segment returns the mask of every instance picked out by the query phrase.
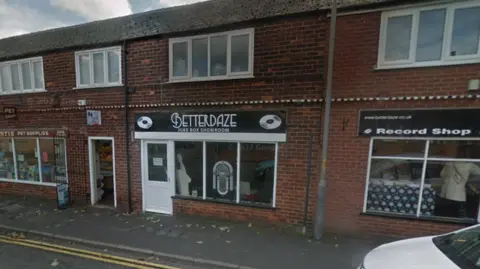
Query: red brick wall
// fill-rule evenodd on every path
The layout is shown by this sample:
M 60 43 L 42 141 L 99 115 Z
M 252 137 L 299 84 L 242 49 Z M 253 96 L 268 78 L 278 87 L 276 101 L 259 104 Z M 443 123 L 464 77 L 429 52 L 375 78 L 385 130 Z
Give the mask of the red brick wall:
M 412 68 L 384 70 L 374 70 L 377 63 L 378 46 L 381 12 L 375 12 L 357 15 L 339 16 L 337 25 L 334 76 L 334 97 L 352 97 L 403 96 L 422 96 L 456 94 L 466 94 L 469 79 L 480 78 L 480 65 L 476 64 L 439 67 Z
M 254 79 L 247 79 L 168 84 L 168 54 L 168 39 L 139 41 L 130 44 L 128 57 L 129 67 L 129 85 L 136 87 L 139 93 L 133 95 L 133 100 L 140 103 L 161 102 L 198 102 L 283 99 L 292 98 L 300 99 L 305 98 L 317 98 L 321 97 L 324 81 L 323 65 L 326 35 L 325 22 L 316 15 L 252 23 L 237 28 L 255 27 Z M 228 28 L 221 31 L 230 30 L 235 28 Z
M 179 102 L 197 102 L 298 99 L 320 98 L 323 91 L 324 77 L 324 56 L 326 36 L 326 22 L 317 13 L 287 18 L 279 18 L 248 23 L 217 30 L 241 29 L 251 27 L 255 28 L 254 78 L 246 79 L 189 83 L 165 83 L 168 79 L 168 39 L 153 39 L 130 42 L 128 46 L 128 85 L 137 89 L 130 97 L 131 104 L 151 104 Z M 59 107 L 77 108 L 76 101 L 85 98 L 90 106 L 124 105 L 123 87 L 74 90 L 75 84 L 74 50 L 43 55 L 45 80 L 48 92 L 20 95 L 0 96 L 0 103 L 18 106 L 20 119 L 6 121 L 0 118 L 0 129 L 15 128 L 67 128 L 70 134 L 67 144 L 69 175 L 71 186 L 78 200 L 83 200 L 89 190 L 88 151 L 87 136 L 111 136 L 115 138 L 117 197 L 119 209 L 126 210 L 128 205 L 127 186 L 127 167 L 125 149 L 126 140 L 123 109 L 101 108 L 103 126 L 86 126 L 85 110 L 75 110 L 43 112 L 32 112 L 32 109 Z M 320 104 L 314 103 L 306 105 L 248 105 L 179 107 L 174 109 L 278 109 L 287 110 L 288 126 L 288 143 L 280 145 L 279 156 L 277 197 L 277 210 L 252 209 L 233 206 L 177 201 L 180 211 L 200 212 L 221 216 L 227 211 L 243 211 L 242 218 L 251 213 L 261 219 L 274 222 L 278 221 L 295 224 L 302 220 L 306 178 L 308 143 L 310 133 L 314 135 L 314 143 L 310 213 L 314 202 L 315 184 L 319 171 L 319 131 L 314 122 L 320 119 Z M 140 142 L 131 138 L 129 142 L 131 155 L 132 197 L 134 210 L 141 210 L 142 198 Z M 133 130 L 135 113 L 146 109 L 130 109 L 129 129 Z M 8 187 L 11 192 L 23 193 L 22 189 Z M 0 183 L 0 190 L 7 186 L 21 185 Z M 41 187 L 27 186 L 33 190 Z
M 44 186 L 40 186 L 28 184 L 16 183 L 4 182 L 0 182 L 0 194 L 14 194 L 24 196 L 39 196 L 44 197 L 50 199 L 56 199 L 56 189 L 51 187 Z
M 328 229 L 338 231 L 354 233 L 375 233 L 405 236 L 415 236 L 449 231 L 462 226 L 424 221 L 399 220 L 381 217 L 361 216 L 363 205 L 368 159 L 369 139 L 357 137 L 357 127 L 359 109 L 431 108 L 438 107 L 479 107 L 479 100 L 426 100 L 421 101 L 405 101 L 335 102 L 332 106 L 332 118 L 329 145 L 327 207 L 326 219 Z M 383 70 L 374 70 L 377 61 L 378 43 L 381 13 L 375 12 L 356 15 L 342 16 L 338 18 L 333 89 L 333 97 L 364 97 L 423 96 L 457 94 L 468 94 L 467 89 L 468 79 L 480 78 L 480 65 L 473 65 Z

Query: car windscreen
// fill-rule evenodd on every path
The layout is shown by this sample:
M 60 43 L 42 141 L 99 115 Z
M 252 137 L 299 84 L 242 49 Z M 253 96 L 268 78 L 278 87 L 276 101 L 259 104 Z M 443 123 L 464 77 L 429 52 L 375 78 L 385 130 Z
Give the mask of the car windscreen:
M 449 234 L 435 237 L 433 238 L 433 242 L 437 248 L 441 251 L 461 269 L 480 268 L 480 226 L 477 226 L 470 229 Z

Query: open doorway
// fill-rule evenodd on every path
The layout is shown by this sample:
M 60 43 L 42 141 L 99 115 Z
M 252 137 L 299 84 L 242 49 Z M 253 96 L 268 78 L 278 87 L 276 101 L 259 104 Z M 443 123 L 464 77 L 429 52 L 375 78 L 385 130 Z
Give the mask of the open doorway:
M 91 204 L 110 207 L 116 207 L 116 191 L 115 168 L 115 158 L 114 141 L 113 137 L 89 137 L 89 153 L 90 175 Z

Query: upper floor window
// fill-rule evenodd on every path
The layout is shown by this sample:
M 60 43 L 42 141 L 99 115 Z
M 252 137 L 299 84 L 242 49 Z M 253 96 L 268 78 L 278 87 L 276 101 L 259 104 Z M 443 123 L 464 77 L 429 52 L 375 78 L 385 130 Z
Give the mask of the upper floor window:
M 76 83 L 78 88 L 103 87 L 122 85 L 121 68 L 121 47 L 114 47 L 112 48 L 107 48 L 76 52 L 75 54 L 76 74 Z
M 25 59 L 8 62 L 0 62 L 0 94 L 8 94 L 23 93 L 39 91 L 45 91 L 43 69 L 43 62 L 42 58 L 31 58 L 29 59 Z
M 480 1 L 468 1 L 466 2 L 433 6 L 404 10 L 387 12 L 383 13 L 380 36 L 380 42 L 378 68 L 412 67 L 475 63 L 480 63 Z
M 169 46 L 169 59 L 170 81 L 186 81 L 209 80 L 252 77 L 253 75 L 253 58 L 254 36 L 254 29 L 241 30 L 207 35 L 170 39 Z

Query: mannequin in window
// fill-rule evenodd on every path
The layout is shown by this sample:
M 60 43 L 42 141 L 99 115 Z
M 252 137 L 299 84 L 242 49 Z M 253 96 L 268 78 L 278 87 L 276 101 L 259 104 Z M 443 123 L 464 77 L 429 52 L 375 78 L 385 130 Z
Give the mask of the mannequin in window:
M 176 175 L 177 185 L 179 192 L 180 195 L 184 196 L 188 196 L 190 195 L 189 186 L 191 179 L 188 175 L 185 166 L 183 162 L 183 158 L 181 154 L 177 154 L 177 166 Z
M 446 200 L 446 202 L 443 215 L 450 217 L 457 217 L 462 218 L 466 217 L 465 206 L 466 208 L 466 185 L 471 174 L 480 175 L 480 167 L 471 162 L 459 161 L 461 162 L 449 162 L 445 164 L 440 174 L 441 178 L 443 179 L 443 183 L 440 194 L 440 197 Z M 462 147 L 456 148 L 452 150 L 456 152 L 456 158 L 467 158 L 470 156 L 466 156 L 466 148 Z

